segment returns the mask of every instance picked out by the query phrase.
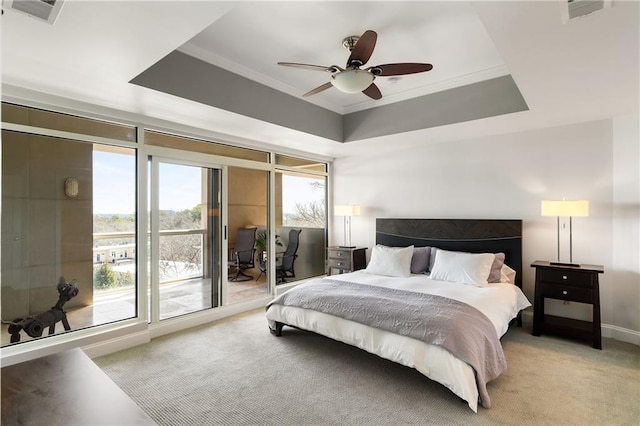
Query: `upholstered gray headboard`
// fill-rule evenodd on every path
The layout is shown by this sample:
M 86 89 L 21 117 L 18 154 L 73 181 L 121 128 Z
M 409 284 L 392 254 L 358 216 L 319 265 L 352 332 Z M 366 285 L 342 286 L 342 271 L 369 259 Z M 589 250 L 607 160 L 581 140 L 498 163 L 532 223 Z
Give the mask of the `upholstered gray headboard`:
M 516 285 L 522 288 L 522 220 L 463 219 L 407 219 L 377 218 L 376 223 L 376 243 L 389 246 L 405 247 L 411 245 L 436 247 L 447 250 L 481 253 L 481 252 L 496 253 L 501 252 L 505 253 L 505 263 L 516 271 Z

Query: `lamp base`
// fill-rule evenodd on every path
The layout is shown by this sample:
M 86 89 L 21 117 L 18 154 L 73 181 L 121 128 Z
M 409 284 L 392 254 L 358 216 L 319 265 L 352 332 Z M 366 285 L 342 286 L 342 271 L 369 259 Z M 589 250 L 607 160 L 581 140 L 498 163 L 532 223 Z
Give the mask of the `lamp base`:
M 351 249 L 356 248 L 356 246 L 350 246 L 342 245 L 337 246 L 340 248 L 344 248 Z
M 573 263 L 559 262 L 554 262 L 552 261 L 548 264 L 555 266 L 559 266 L 576 267 L 580 267 L 580 264 Z

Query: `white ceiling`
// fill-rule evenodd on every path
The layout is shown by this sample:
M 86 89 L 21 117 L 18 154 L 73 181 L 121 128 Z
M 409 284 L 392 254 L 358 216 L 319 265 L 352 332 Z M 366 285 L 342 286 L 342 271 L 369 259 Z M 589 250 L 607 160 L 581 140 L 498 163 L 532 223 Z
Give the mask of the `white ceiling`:
M 612 7 L 565 24 L 561 20 L 564 1 L 442 2 L 317 2 L 105 1 L 67 1 L 53 26 L 7 9 L 2 17 L 2 84 L 4 100 L 21 99 L 58 105 L 67 109 L 89 109 L 99 113 L 135 117 L 164 120 L 244 144 L 261 143 L 328 156 L 338 156 L 357 149 L 385 146 L 387 142 L 443 141 L 600 119 L 638 112 L 639 44 L 638 1 L 614 1 Z M 296 97 L 328 81 L 329 74 L 277 66 L 278 61 L 343 66 L 349 53 L 340 46 L 344 36 L 360 34 L 369 28 L 378 33 L 378 42 L 368 65 L 397 62 L 427 62 L 435 65 L 431 72 L 403 77 L 397 81 L 383 77 L 376 79 L 384 98 L 373 102 L 361 94 L 345 95 L 332 88 L 307 100 L 342 114 L 398 101 L 511 73 L 529 107 L 528 111 L 406 133 L 400 140 L 393 136 L 343 144 L 168 95 L 127 83 L 175 48 Z

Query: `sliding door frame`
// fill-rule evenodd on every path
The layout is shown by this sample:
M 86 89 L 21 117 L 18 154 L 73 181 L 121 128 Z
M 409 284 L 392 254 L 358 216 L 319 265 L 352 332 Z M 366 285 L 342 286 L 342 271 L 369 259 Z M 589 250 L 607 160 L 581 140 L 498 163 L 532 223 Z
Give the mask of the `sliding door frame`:
M 150 304 L 150 319 L 152 324 L 161 322 L 160 311 L 160 234 L 159 206 L 160 196 L 160 164 L 172 164 L 193 167 L 210 170 L 218 170 L 222 176 L 223 167 L 217 164 L 191 159 L 177 158 L 172 156 L 148 155 L 150 162 L 150 227 L 150 293 L 151 297 Z M 210 269 L 210 262 L 219 262 L 213 258 L 215 251 L 208 251 L 204 248 L 210 240 L 213 233 L 217 234 L 221 240 L 221 245 L 224 245 L 224 225 L 220 223 L 217 230 L 208 228 L 207 239 L 203 243 L 203 251 L 206 255 L 203 260 L 203 274 Z M 219 306 L 221 286 L 222 274 L 218 273 L 219 276 L 215 276 L 211 272 L 211 289 L 212 293 L 211 300 L 212 306 L 203 310 L 213 309 Z M 221 185 L 220 192 L 225 193 L 226 189 Z M 210 180 L 207 177 L 207 191 L 211 190 L 208 185 Z M 220 262 L 221 268 L 227 266 Z M 211 220 L 207 219 L 207 225 Z M 223 247 L 221 254 L 225 252 Z M 216 196 L 219 194 L 208 194 Z
M 221 257 L 219 261 L 221 274 L 220 283 L 219 306 L 199 312 L 201 313 L 227 306 L 228 299 L 227 295 L 229 284 L 227 275 L 223 272 L 228 270 L 228 258 L 223 254 L 228 253 L 229 241 L 228 212 L 228 167 L 237 167 L 264 171 L 268 173 L 267 221 L 269 234 L 273 235 L 275 227 L 275 200 L 273 188 L 275 184 L 274 172 L 272 164 L 179 150 L 170 148 L 151 146 L 145 146 L 143 160 L 145 164 L 145 177 L 149 166 L 151 184 L 147 192 L 151 200 L 150 209 L 150 235 L 159 235 L 159 227 L 158 220 L 152 216 L 158 213 L 159 189 L 155 183 L 159 181 L 158 162 L 163 162 L 221 170 L 221 197 L 220 204 L 221 210 L 220 217 Z M 153 325 L 170 322 L 175 318 L 160 320 L 159 307 L 159 271 L 158 256 L 153 254 L 159 252 L 158 238 L 151 238 L 150 252 L 145 259 L 150 259 L 149 281 L 143 293 L 147 294 L 150 288 L 150 300 L 146 300 L 147 304 L 140 312 L 147 310 L 151 312 L 148 321 Z M 275 256 L 269 255 L 267 261 L 267 296 L 271 297 L 274 293 L 275 283 L 275 275 L 269 271 L 274 271 L 276 262 Z M 268 253 L 276 253 L 275 238 L 269 238 L 269 248 Z M 198 315 L 198 311 L 187 315 Z M 146 203 L 143 211 L 147 211 Z

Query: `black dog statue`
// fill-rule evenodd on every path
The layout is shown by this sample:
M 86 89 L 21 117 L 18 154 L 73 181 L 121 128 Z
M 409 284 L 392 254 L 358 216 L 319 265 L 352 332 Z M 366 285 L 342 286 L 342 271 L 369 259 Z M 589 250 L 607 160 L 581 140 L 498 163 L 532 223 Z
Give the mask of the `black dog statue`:
M 77 285 L 77 279 L 67 283 L 64 277 L 60 277 L 57 287 L 59 298 L 55 306 L 49 310 L 34 316 L 30 316 L 26 318 L 18 318 L 11 322 L 7 330 L 11 335 L 11 343 L 20 342 L 20 331 L 24 330 L 28 336 L 35 338 L 41 337 L 45 328 L 49 326 L 49 335 L 55 334 L 55 326 L 57 322 L 61 321 L 66 331 L 70 331 L 70 326 L 66 316 L 66 312 L 62 309 L 65 303 L 77 295 L 79 292 Z

